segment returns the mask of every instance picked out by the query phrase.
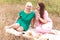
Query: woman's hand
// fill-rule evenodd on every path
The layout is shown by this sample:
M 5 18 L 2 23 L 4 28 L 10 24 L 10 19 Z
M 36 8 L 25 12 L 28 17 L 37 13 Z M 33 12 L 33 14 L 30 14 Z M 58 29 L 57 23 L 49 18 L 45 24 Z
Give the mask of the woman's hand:
M 47 20 L 44 20 L 44 19 L 40 17 L 40 13 L 36 14 L 38 15 L 38 20 L 40 20 L 43 24 L 47 23 Z
M 35 26 L 30 26 L 33 28 L 35 28 Z

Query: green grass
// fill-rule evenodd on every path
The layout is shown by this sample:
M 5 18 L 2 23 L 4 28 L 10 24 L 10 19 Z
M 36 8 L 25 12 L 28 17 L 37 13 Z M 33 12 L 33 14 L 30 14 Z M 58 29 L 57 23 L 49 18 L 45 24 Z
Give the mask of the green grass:
M 39 0 L 42 1 L 45 3 L 46 9 L 49 11 L 47 12 L 54 14 L 52 15 L 56 14 L 60 16 L 60 0 Z
M 39 0 L 40 2 L 44 2 L 47 10 L 48 10 L 49 13 L 56 14 L 60 16 L 60 0 Z M 34 10 L 38 2 L 38 0 L 0 0 L 0 5 L 2 2 L 2 4 L 6 3 L 15 4 L 19 4 L 23 5 L 27 2 L 29 1 L 32 2 L 33 6 L 34 4 Z
M 0 4 L 3 3 L 7 3 L 16 4 L 14 3 L 19 4 L 24 4 L 29 1 L 36 5 L 36 3 L 39 1 L 35 0 L 0 0 Z

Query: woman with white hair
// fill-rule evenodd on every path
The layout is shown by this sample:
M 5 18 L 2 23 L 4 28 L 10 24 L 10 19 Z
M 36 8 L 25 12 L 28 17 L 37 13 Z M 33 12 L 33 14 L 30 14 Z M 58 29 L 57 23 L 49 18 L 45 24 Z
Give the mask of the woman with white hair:
M 34 10 L 33 12 L 32 9 L 32 3 L 31 2 L 27 2 L 24 10 L 21 10 L 19 14 L 19 19 L 15 22 L 20 25 L 16 25 L 18 26 L 17 30 L 20 31 L 21 30 L 27 31 L 31 22 L 31 21 L 35 16 Z M 19 29 L 20 27 L 20 30 Z
M 12 28 L 19 32 L 26 31 L 29 29 L 29 25 L 30 25 L 32 20 L 35 16 L 34 10 L 33 12 L 32 9 L 32 3 L 31 2 L 27 2 L 25 6 L 25 9 L 20 11 L 19 16 L 16 22 L 17 23 L 15 23 L 9 27 Z

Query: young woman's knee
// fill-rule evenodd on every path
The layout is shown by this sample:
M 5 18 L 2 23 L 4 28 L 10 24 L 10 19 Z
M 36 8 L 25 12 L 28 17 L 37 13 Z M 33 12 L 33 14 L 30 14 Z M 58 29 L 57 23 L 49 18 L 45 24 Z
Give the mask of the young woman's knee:
M 21 27 L 17 28 L 17 31 L 23 31 L 23 28 L 20 26 Z
M 20 26 L 18 24 L 15 24 L 11 25 L 12 28 L 16 29 Z

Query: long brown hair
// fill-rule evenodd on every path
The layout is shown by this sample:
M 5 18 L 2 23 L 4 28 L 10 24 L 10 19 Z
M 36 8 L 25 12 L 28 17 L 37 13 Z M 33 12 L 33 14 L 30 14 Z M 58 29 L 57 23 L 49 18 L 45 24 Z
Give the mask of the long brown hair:
M 40 7 L 39 14 L 40 12 L 40 17 L 43 18 L 45 18 L 43 16 L 44 14 L 45 6 L 43 2 L 39 2 L 38 4 Z

